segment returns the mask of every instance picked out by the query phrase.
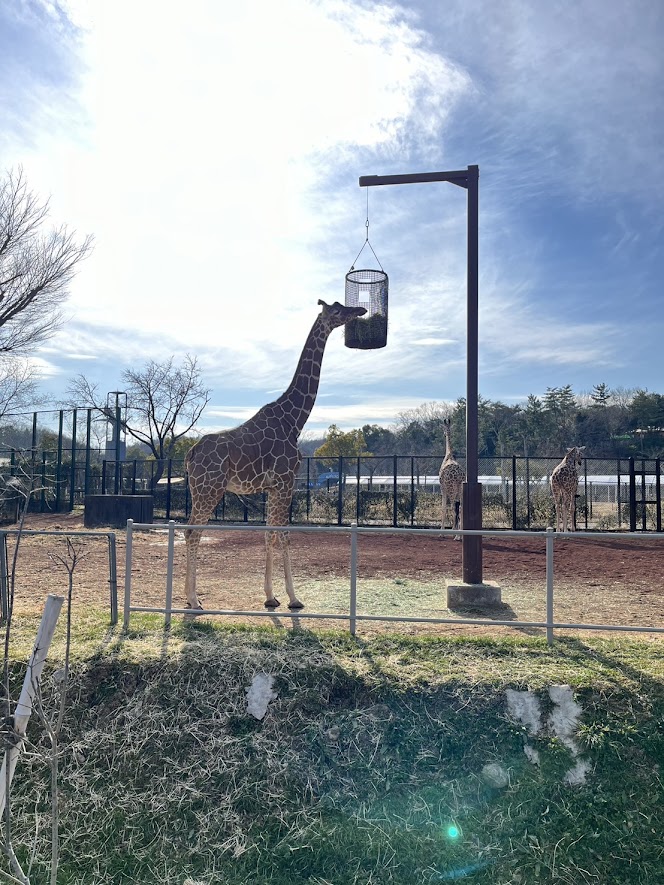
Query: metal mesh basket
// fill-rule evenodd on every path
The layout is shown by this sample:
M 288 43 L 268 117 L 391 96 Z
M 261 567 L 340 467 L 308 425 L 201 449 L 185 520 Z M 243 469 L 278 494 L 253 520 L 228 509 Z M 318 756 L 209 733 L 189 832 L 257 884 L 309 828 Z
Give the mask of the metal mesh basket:
M 345 325 L 345 347 L 360 349 L 376 349 L 384 347 L 387 341 L 388 309 L 388 276 L 384 271 L 373 269 L 352 269 L 346 274 L 345 287 L 345 306 L 361 306 L 366 308 L 367 312 L 363 317 L 355 319 Z

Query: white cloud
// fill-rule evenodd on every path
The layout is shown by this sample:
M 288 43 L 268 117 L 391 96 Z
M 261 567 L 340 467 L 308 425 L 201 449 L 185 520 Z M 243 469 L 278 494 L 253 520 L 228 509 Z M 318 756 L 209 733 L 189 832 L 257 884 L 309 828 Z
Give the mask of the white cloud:
M 22 161 L 32 187 L 52 197 L 53 218 L 96 236 L 96 248 L 74 283 L 66 329 L 38 354 L 50 379 L 98 371 L 104 384 L 130 364 L 193 352 L 222 402 L 232 403 L 235 390 L 261 404 L 286 389 L 320 298 L 343 301 L 343 277 L 363 241 L 367 191 L 358 188 L 357 175 L 452 168 L 480 163 L 480 378 L 523 390 L 525 372 L 549 368 L 578 373 L 621 363 L 632 319 L 603 301 L 601 311 L 589 304 L 601 286 L 619 304 L 625 282 L 582 254 L 594 243 L 620 263 L 643 316 L 653 316 L 651 269 L 660 251 L 662 177 L 647 172 L 662 165 L 662 122 L 652 113 L 661 92 L 661 11 L 656 0 L 553 2 L 537 10 L 524 0 L 493 4 L 484 0 L 403 6 L 347 0 L 248 0 L 244 3 L 69 0 L 65 7 L 50 3 L 17 4 L 10 23 L 18 36 L 0 59 L 5 86 L 0 154 L 3 165 Z M 326 423 L 367 410 L 355 424 L 386 414 L 368 396 L 378 384 L 387 410 L 397 409 L 406 388 L 416 404 L 433 397 L 453 399 L 464 393 L 466 318 L 466 193 L 448 184 L 369 189 L 371 242 L 390 276 L 390 317 L 387 349 L 363 353 L 345 349 L 341 331 L 332 335 L 325 356 L 315 420 Z M 581 235 L 558 226 L 551 207 L 582 210 L 597 204 L 601 232 L 584 216 Z M 562 275 L 552 256 L 551 240 L 561 244 Z M 640 332 L 656 336 L 656 322 Z

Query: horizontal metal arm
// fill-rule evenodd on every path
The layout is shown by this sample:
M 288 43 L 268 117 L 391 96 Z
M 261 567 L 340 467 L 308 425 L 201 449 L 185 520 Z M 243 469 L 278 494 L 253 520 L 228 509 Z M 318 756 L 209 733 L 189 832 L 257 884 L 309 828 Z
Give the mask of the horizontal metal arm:
M 477 177 L 479 173 L 479 167 L 475 165 L 465 170 L 440 172 L 407 174 L 400 174 L 383 176 L 373 175 L 359 177 L 359 187 L 365 187 L 383 185 L 433 182 L 446 181 L 467 189 L 469 177 Z

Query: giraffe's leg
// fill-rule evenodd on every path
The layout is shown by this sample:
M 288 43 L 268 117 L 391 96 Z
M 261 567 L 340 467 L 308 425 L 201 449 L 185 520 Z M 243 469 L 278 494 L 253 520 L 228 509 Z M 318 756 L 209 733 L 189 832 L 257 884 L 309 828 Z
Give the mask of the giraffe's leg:
M 197 594 L 196 585 L 197 555 L 202 533 L 201 529 L 195 530 L 185 529 L 186 563 L 185 592 L 189 607 L 193 609 L 201 609 L 202 605 Z M 207 523 L 218 501 L 206 506 L 194 500 L 194 494 L 192 494 L 192 508 L 189 520 L 189 525 L 203 525 Z
M 197 554 L 202 532 L 199 530 L 185 530 L 186 557 L 185 593 L 190 609 L 201 609 L 202 607 L 196 591 L 196 580 Z
M 458 496 L 454 503 L 454 527 L 456 531 L 460 528 L 461 516 L 461 500 Z M 453 539 L 458 541 L 462 539 L 460 535 L 456 535 Z
M 265 606 L 269 608 L 276 607 L 281 603 L 274 597 L 272 583 L 273 559 L 274 547 L 278 536 L 283 558 L 286 591 L 289 599 L 288 608 L 293 609 L 299 609 L 304 607 L 295 595 L 290 554 L 290 541 L 288 532 L 266 532 L 266 557 L 265 590 L 266 597 Z M 268 494 L 268 506 L 267 521 L 268 525 L 279 525 L 283 526 L 288 524 L 289 513 L 292 496 L 292 490 L 271 490 Z
M 445 529 L 446 520 L 447 516 L 447 498 L 445 493 L 443 491 L 442 496 L 442 512 L 441 525 L 441 529 Z
M 282 552 L 286 589 L 289 599 L 288 609 L 300 609 L 305 606 L 298 600 L 295 594 L 290 555 L 290 537 L 288 532 L 280 532 L 278 534 Z
M 273 562 L 274 546 L 276 542 L 276 532 L 265 532 L 266 560 L 264 587 L 266 598 L 264 605 L 267 608 L 275 608 L 280 605 L 280 601 L 274 597 L 273 588 Z

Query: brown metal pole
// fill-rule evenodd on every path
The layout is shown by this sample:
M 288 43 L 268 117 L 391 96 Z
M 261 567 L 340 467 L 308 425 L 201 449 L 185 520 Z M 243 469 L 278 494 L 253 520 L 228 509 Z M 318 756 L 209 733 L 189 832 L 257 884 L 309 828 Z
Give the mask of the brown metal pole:
M 478 334 L 479 194 L 479 166 L 468 166 L 467 189 L 467 354 L 466 439 L 466 465 L 467 479 L 463 489 L 463 529 L 472 530 L 482 529 L 482 491 L 478 479 Z M 482 536 L 462 536 L 462 570 L 464 583 L 482 584 Z
M 466 170 L 382 176 L 360 176 L 359 182 L 360 187 L 446 181 L 467 189 L 467 375 L 466 418 L 466 454 L 467 480 L 463 488 L 463 517 L 462 528 L 466 530 L 482 529 L 482 490 L 478 480 L 478 282 L 479 169 L 478 165 L 469 165 Z M 462 536 L 462 566 L 464 583 L 482 584 L 482 536 Z

